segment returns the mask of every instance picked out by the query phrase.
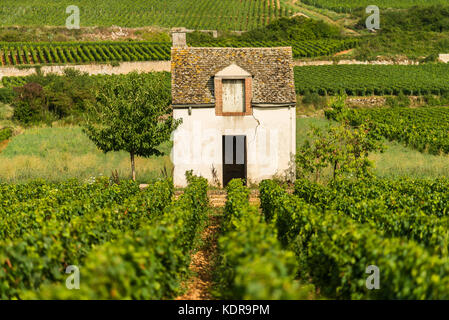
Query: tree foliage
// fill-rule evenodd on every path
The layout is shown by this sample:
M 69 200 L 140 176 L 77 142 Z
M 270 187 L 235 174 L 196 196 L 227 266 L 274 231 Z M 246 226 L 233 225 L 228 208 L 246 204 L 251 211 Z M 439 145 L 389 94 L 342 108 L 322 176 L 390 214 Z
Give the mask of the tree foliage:
M 438 4 L 439 5 L 423 6 L 415 6 L 405 10 L 384 10 L 382 14 L 382 18 L 381 26 L 382 32 L 393 33 L 397 33 L 403 31 L 415 31 L 424 32 L 428 31 L 435 32 L 445 32 L 449 31 L 449 6 Z M 369 14 L 364 14 L 356 26 L 362 29 L 366 28 L 365 21 Z
M 112 78 L 104 83 L 96 95 L 96 102 L 89 107 L 96 118 L 88 117 L 83 130 L 102 152 L 106 152 L 123 150 L 130 153 L 133 177 L 135 181 L 134 156 L 141 156 L 145 157 L 162 154 L 158 148 L 160 144 L 169 140 L 172 132 L 179 124 L 180 120 L 174 120 L 171 114 L 170 99 L 170 91 L 166 88 L 167 82 L 163 80 L 164 75 L 152 77 L 146 77 L 134 72 L 119 80 Z
M 14 119 L 25 125 L 42 122 L 50 123 L 55 120 L 62 119 L 68 116 L 78 116 L 86 111 L 86 104 L 94 101 L 93 89 L 95 86 L 94 78 L 85 73 L 72 69 L 65 69 L 63 75 L 49 74 L 44 76 L 41 72 L 26 77 L 26 83 L 21 86 L 14 87 L 14 93 L 12 103 L 14 110 Z
M 323 170 L 330 167 L 332 171 L 332 175 L 334 179 L 348 174 L 357 177 L 365 177 L 371 175 L 372 162 L 368 158 L 369 152 L 378 150 L 382 150 L 382 146 L 374 135 L 370 134 L 370 127 L 366 124 L 362 124 L 357 127 L 353 128 L 346 122 L 332 126 L 328 126 L 326 130 L 313 127 L 309 134 L 310 139 L 305 141 L 298 151 L 296 160 L 298 171 L 298 176 L 303 177 L 308 174 L 315 174 L 315 180 L 319 180 Z M 345 97 L 338 97 L 332 104 L 335 110 L 343 110 Z

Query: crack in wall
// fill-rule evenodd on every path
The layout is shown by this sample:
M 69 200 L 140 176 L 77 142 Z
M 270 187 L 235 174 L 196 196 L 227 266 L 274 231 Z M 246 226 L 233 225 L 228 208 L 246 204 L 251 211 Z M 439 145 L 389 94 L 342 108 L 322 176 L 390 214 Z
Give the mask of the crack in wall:
M 260 125 L 261 125 L 259 120 L 254 116 L 254 110 L 252 114 L 251 114 L 254 119 L 258 124 L 255 129 L 254 136 L 254 137 L 253 141 L 251 141 L 252 143 L 255 142 L 257 135 L 257 130 Z

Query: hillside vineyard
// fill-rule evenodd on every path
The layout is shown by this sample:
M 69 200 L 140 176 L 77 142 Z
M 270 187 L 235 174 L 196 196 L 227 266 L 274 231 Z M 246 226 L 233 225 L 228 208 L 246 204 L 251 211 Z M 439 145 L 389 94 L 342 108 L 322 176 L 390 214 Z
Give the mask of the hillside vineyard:
M 174 0 L 135 0 L 131 2 L 119 0 L 80 0 L 75 3 L 69 0 L 54 1 L 16 0 L 3 0 L 0 4 L 0 26 L 23 25 L 29 26 L 38 25 L 64 26 L 67 16 L 65 9 L 71 5 L 77 5 L 80 10 L 80 20 L 82 26 L 110 26 L 117 25 L 123 27 L 138 27 L 152 25 L 156 25 L 164 27 L 172 27 L 183 26 L 194 29 L 247 30 L 264 26 L 274 19 L 284 16 L 289 16 L 294 13 L 285 6 L 283 2 L 264 0 L 243 1 L 239 0 L 212 0 L 196 1 Z

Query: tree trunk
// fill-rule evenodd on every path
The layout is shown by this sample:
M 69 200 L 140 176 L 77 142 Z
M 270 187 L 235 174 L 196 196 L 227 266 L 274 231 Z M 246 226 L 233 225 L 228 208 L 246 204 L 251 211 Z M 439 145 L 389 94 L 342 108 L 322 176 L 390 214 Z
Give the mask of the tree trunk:
M 335 181 L 336 176 L 336 172 L 338 164 L 338 161 L 336 161 L 334 162 L 333 173 L 333 178 Z
M 132 175 L 132 180 L 135 181 L 136 181 L 135 163 L 135 156 L 133 152 L 130 152 L 131 161 Z

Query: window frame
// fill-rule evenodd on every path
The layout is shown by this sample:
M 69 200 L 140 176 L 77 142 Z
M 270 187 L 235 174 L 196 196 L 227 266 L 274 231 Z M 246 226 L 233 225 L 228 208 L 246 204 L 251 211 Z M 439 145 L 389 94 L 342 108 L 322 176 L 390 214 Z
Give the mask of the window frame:
M 217 116 L 239 116 L 252 115 L 252 107 L 251 103 L 252 99 L 252 76 L 246 76 L 242 77 L 234 76 L 225 77 L 215 76 L 214 79 L 215 103 L 215 112 Z M 223 80 L 244 80 L 244 98 L 245 112 L 223 112 Z

